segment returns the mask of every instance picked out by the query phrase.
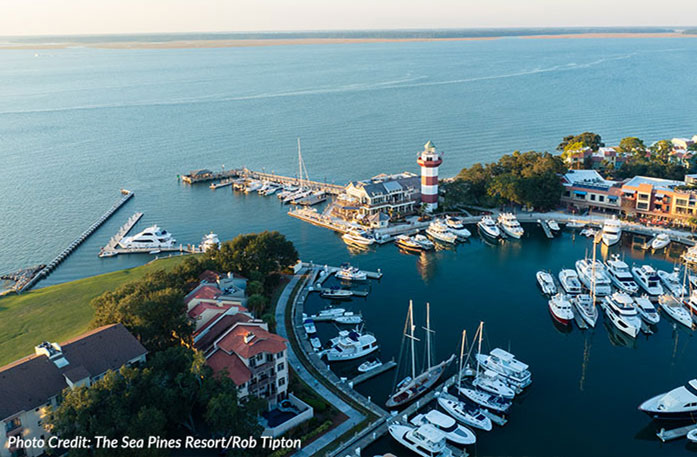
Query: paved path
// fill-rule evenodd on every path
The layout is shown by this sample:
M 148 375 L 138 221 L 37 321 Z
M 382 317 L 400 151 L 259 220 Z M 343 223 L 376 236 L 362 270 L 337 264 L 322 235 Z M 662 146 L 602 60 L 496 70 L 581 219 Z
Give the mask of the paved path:
M 291 345 L 288 345 L 288 358 L 291 365 L 303 381 L 337 409 L 346 415 L 348 419 L 292 455 L 296 457 L 307 457 L 318 454 L 326 446 L 364 420 L 365 416 L 350 406 L 321 383 L 301 364 Z M 275 316 L 277 333 L 285 338 L 290 339 L 285 319 L 286 309 L 289 303 L 293 289 L 303 278 L 298 274 L 293 277 L 280 296 L 276 308 Z

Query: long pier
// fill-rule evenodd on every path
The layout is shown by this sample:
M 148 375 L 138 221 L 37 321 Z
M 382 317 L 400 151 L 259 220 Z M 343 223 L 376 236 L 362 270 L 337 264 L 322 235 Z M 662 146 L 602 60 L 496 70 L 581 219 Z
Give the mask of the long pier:
M 118 244 L 123 238 L 142 217 L 144 213 L 140 212 L 135 212 L 129 219 L 109 241 L 104 247 L 100 250 L 99 257 L 107 257 L 111 256 L 116 255 L 118 246 Z

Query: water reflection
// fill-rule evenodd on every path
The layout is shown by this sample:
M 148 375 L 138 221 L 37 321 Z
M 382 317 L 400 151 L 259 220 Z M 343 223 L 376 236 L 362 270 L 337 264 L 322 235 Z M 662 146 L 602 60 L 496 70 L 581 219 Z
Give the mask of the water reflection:
M 604 327 L 606 328 L 609 339 L 612 345 L 622 347 L 632 348 L 632 349 L 636 348 L 636 339 L 631 337 L 615 327 L 609 320 L 604 320 Z

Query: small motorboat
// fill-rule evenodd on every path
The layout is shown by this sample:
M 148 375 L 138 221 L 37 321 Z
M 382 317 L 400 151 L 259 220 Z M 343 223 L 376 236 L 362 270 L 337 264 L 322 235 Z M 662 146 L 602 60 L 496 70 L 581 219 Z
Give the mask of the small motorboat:
M 665 248 L 670 244 L 671 240 L 668 235 L 664 233 L 660 233 L 655 236 L 651 242 L 651 249 L 655 250 L 659 250 Z
M 375 360 L 370 360 L 362 363 L 358 368 L 358 372 L 365 373 L 372 370 L 377 368 L 383 365 L 383 363 L 378 359 L 373 359 Z
M 320 292 L 320 296 L 324 298 L 328 298 L 338 300 L 347 300 L 351 298 L 354 293 L 350 290 L 344 289 L 336 287 L 333 287 L 328 289 L 324 289 Z
M 682 275 L 680 266 L 675 266 L 672 272 L 669 272 L 662 270 L 657 271 L 658 276 L 667 292 L 668 292 L 676 297 L 683 297 L 688 295 L 688 290 L 682 283 L 681 279 Z
M 445 394 L 438 397 L 438 405 L 459 422 L 472 427 L 486 431 L 492 431 L 492 424 L 491 419 L 484 415 L 479 407 L 471 406 L 470 404 L 459 401 L 455 397 L 451 398 L 446 398 Z
M 566 223 L 566 227 L 569 228 L 576 229 L 585 227 L 586 224 L 584 222 L 573 220 L 571 220 Z
M 568 294 L 580 294 L 582 291 L 582 287 L 577 273 L 575 270 L 567 269 L 562 269 L 559 274 L 558 277 L 563 290 Z
M 676 321 L 692 329 L 693 323 L 690 312 L 681 304 L 679 300 L 672 296 L 665 294 L 658 297 L 659 306 L 672 318 Z
M 549 295 L 554 295 L 557 291 L 556 285 L 555 285 L 553 277 L 550 273 L 543 271 L 538 271 L 536 274 L 536 278 L 539 286 L 544 294 Z
M 598 315 L 598 311 L 595 305 L 591 296 L 587 294 L 581 294 L 571 298 L 571 301 L 574 307 L 585 322 L 591 327 L 595 327 L 597 321 Z
M 320 339 L 317 337 L 311 337 L 309 341 L 314 351 L 317 352 L 321 349 L 322 345 Z
M 335 274 L 336 277 L 343 280 L 352 281 L 363 281 L 367 280 L 367 273 L 358 269 L 357 267 L 354 267 L 347 263 L 341 265 L 341 268 Z
M 361 324 L 363 321 L 362 315 L 353 313 L 354 312 L 346 311 L 343 315 L 337 316 L 332 320 L 338 324 L 346 325 L 350 325 Z
M 648 325 L 656 325 L 660 320 L 660 316 L 657 311 L 655 307 L 651 301 L 645 294 L 640 297 L 635 297 L 634 300 L 636 304 L 637 310 L 641 319 L 645 321 Z
M 303 326 L 307 335 L 311 335 L 316 333 L 317 332 L 315 324 L 313 319 L 308 318 L 303 321 Z
M 560 231 L 561 229 L 559 225 L 556 220 L 551 219 L 547 219 L 546 222 L 549 228 L 553 231 Z
M 425 414 L 418 414 L 412 418 L 410 422 L 415 426 L 419 426 L 429 424 L 433 426 L 443 433 L 447 440 L 459 445 L 470 445 L 476 443 L 476 435 L 465 426 L 457 424 L 456 420 L 449 416 L 437 410 L 432 410 Z
M 565 295 L 561 293 L 558 293 L 551 298 L 548 302 L 550 312 L 555 320 L 564 325 L 569 325 L 574 318 L 571 304 Z

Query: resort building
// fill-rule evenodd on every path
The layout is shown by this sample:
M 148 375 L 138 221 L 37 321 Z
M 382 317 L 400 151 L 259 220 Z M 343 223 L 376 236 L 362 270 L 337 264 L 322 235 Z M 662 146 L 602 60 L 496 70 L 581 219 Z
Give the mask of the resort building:
M 98 328 L 61 344 L 44 342 L 35 347 L 34 354 L 0 368 L 0 417 L 3 427 L 0 431 L 0 457 L 6 457 L 43 455 L 44 449 L 25 449 L 8 446 L 8 438 L 12 436 L 20 436 L 24 439 L 41 438 L 47 439 L 51 434 L 44 428 L 44 419 L 49 407 L 57 407 L 64 389 L 90 385 L 101 378 L 110 370 L 117 371 L 123 366 L 137 365 L 145 361 L 147 351 L 133 335 L 121 324 L 114 324 Z
M 691 188 L 694 184 L 695 175 L 687 175 L 684 181 L 670 180 L 650 177 L 636 176 L 622 185 L 622 211 L 630 216 L 634 215 L 649 216 L 667 219 L 684 218 L 690 218 L 697 215 L 697 191 Z
M 194 338 L 209 325 L 213 323 L 224 314 L 235 314 L 240 312 L 244 313 L 248 311 L 245 306 L 246 302 L 246 278 L 230 273 L 224 275 L 208 270 L 199 275 L 201 282 L 190 292 L 185 296 L 184 301 L 187 307 L 187 315 L 195 324 Z
M 621 209 L 621 200 L 622 192 L 621 183 L 604 179 L 596 170 L 569 170 L 562 178 L 562 183 L 564 190 L 562 194 L 561 201 L 568 209 L 577 211 L 590 210 L 606 212 L 619 212 Z

